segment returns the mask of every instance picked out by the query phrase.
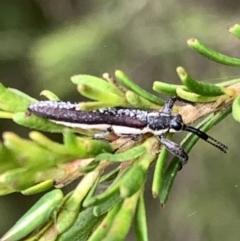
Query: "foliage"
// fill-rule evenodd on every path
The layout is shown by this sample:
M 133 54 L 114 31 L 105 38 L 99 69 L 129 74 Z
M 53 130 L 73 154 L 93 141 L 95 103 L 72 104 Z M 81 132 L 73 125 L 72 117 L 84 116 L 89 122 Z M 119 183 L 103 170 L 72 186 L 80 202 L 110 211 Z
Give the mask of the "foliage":
M 137 240 L 148 240 L 146 215 L 143 196 L 145 183 L 150 165 L 156 161 L 152 186 L 153 197 L 159 199 L 161 205 L 165 205 L 168 199 L 171 188 L 179 168 L 179 159 L 174 156 L 167 167 L 167 150 L 161 147 L 156 137 L 152 136 L 144 136 L 140 142 L 129 141 L 124 145 L 126 138 L 120 138 L 109 142 L 91 139 L 91 133 L 84 130 L 66 129 L 45 119 L 29 114 L 27 110 L 29 104 L 38 101 L 15 89 L 9 89 L 0 84 L 0 118 L 9 118 L 18 124 L 42 131 L 63 133 L 63 144 L 56 143 L 37 131 L 30 132 L 29 136 L 31 140 L 24 139 L 11 132 L 4 133 L 3 142 L 0 146 L 0 194 L 4 195 L 15 192 L 20 192 L 25 195 L 30 195 L 47 190 L 54 187 L 56 189 L 44 195 L 9 231 L 1 240 L 19 240 L 26 237 L 26 240 L 87 240 L 91 241 L 100 240 L 124 240 L 130 228 L 133 219 L 135 223 Z M 231 112 L 236 121 L 240 120 L 239 102 L 240 80 L 234 79 L 217 84 L 213 84 L 197 81 L 182 67 L 177 67 L 177 73 L 182 82 L 181 86 L 156 81 L 153 85 L 154 91 L 172 96 L 178 96 L 195 104 L 180 106 L 176 106 L 175 110 L 183 116 L 185 123 L 189 124 L 202 119 L 198 126 L 202 131 L 207 131 L 220 122 Z M 93 101 L 79 103 L 80 108 L 87 111 L 101 107 L 118 106 L 132 106 L 143 109 L 160 109 L 165 101 L 137 86 L 123 71 L 117 70 L 114 77 L 104 73 L 103 78 L 86 75 L 72 76 L 72 82 L 76 85 L 79 92 Z M 222 64 L 236 66 L 240 66 L 240 59 L 229 57 L 212 50 L 195 39 L 189 39 L 188 43 L 190 47 L 206 57 Z M 190 133 L 181 143 L 188 154 L 199 139 Z M 64 196 L 59 189 L 81 176 L 82 179 L 73 191 Z M 45 91 L 41 94 L 52 100 L 59 100 L 57 96 L 49 91 Z M 240 26 L 236 25 L 229 30 L 240 39 Z M 97 189 L 103 183 L 111 183 L 104 192 L 97 194 Z M 112 153 L 116 148 L 120 148 L 117 153 Z M 110 172 L 107 167 L 113 167 Z

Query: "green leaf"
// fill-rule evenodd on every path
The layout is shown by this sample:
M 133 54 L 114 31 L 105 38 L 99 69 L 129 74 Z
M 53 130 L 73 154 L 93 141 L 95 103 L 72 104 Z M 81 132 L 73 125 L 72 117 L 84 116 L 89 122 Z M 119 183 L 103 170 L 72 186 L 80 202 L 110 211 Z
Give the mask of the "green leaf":
M 95 216 L 100 216 L 102 215 L 111 209 L 117 203 L 123 200 L 120 196 L 119 192 L 115 192 L 109 199 L 102 203 L 94 207 L 93 212 Z
M 22 191 L 20 192 L 24 195 L 31 195 L 46 191 L 53 187 L 54 185 L 54 181 L 52 178 L 51 180 L 47 180 L 40 183 Z
M 70 197 L 69 198 L 63 206 L 63 207 L 57 218 L 56 222 L 54 225 L 53 229 L 57 231 L 57 235 L 64 233 L 64 232 L 70 228 L 72 224 L 76 221 L 81 205 L 81 203 L 86 196 L 89 191 L 99 177 L 100 172 L 96 170 L 90 173 L 86 174 L 78 185 L 74 190 Z M 68 211 L 71 210 L 71 212 Z
M 103 238 L 105 238 L 110 228 L 111 227 L 114 220 L 121 207 L 122 202 L 118 203 L 107 213 L 107 214 L 102 221 L 94 231 L 90 237 L 89 237 L 88 241 L 103 241 Z
M 176 176 L 179 170 L 179 158 L 175 157 L 174 157 L 171 162 L 171 163 L 167 169 L 162 187 L 160 191 L 159 197 L 160 201 L 160 202 L 163 206 L 167 202 L 170 192 L 172 186 Z
M 148 241 L 148 230 L 147 225 L 146 212 L 144 200 L 144 193 L 142 190 L 140 197 L 138 201 L 137 210 L 135 216 L 135 233 L 138 241 Z
M 126 105 L 126 101 L 124 97 L 124 96 L 119 95 L 111 92 L 106 89 L 98 88 L 96 87 L 98 86 L 93 87 L 87 84 L 79 84 L 78 87 L 77 86 L 79 92 L 84 96 L 90 99 L 97 100 L 102 102 L 111 104 L 115 103 L 115 106 L 122 106 Z
M 236 97 L 233 103 L 232 108 L 232 113 L 233 117 L 236 121 L 240 122 L 240 95 Z
M 235 24 L 233 27 L 229 28 L 229 32 L 233 34 L 235 36 L 240 39 L 240 25 L 239 24 Z
M 31 97 L 25 93 L 19 90 L 14 88 L 10 88 L 8 87 L 7 89 L 14 94 L 20 98 L 23 99 L 27 100 L 32 103 L 37 101 L 36 99 Z
M 9 89 L 5 87 L 0 83 L 0 109 L 10 112 L 17 112 L 26 111 L 29 104 L 35 100 L 28 96 L 22 92 L 14 89 Z
M 122 162 L 130 160 L 138 157 L 142 155 L 146 150 L 146 148 L 144 146 L 140 145 L 141 146 L 137 146 L 126 151 L 121 153 L 112 154 L 108 153 L 103 153 L 98 155 L 95 159 L 95 161 L 99 161 L 106 160 L 112 162 Z
M 132 196 L 124 200 L 122 205 L 118 212 L 116 213 L 113 221 L 110 228 L 107 233 L 107 235 L 101 240 L 104 241 L 108 241 L 112 240 L 117 241 L 124 241 L 125 238 L 130 228 L 132 219 L 135 213 L 140 193 L 140 191 L 139 191 Z
M 147 151 L 136 160 L 133 166 L 130 167 L 125 173 L 121 179 L 119 188 L 120 194 L 122 198 L 128 197 L 132 195 L 136 192 L 141 189 L 145 182 L 148 169 L 151 162 L 155 160 L 157 152 L 158 152 L 158 139 L 155 137 L 151 137 L 146 140 L 143 144 L 143 146 L 145 146 Z
M 124 198 L 132 196 L 135 193 L 142 187 L 146 179 L 147 171 L 143 166 L 139 164 L 136 164 L 130 168 L 125 174 L 122 178 L 121 183 L 119 188 L 120 194 L 121 197 Z
M 140 87 L 131 80 L 130 79 L 125 73 L 119 70 L 116 70 L 115 73 L 116 78 L 125 86 L 130 90 L 131 90 L 140 96 L 146 99 L 151 102 L 155 103 L 156 104 L 163 105 L 164 103 L 164 101 L 157 97 L 151 94 L 145 90 Z
M 40 130 L 48 132 L 57 133 L 61 133 L 65 127 L 61 125 L 59 125 L 48 120 L 31 114 L 32 115 L 29 115 L 24 112 L 18 112 L 13 115 L 13 121 L 20 125 L 34 129 Z
M 91 197 L 87 199 L 83 202 L 83 207 L 87 207 L 96 206 L 101 204 L 105 202 L 111 198 L 112 196 L 117 195 L 116 193 L 120 192 L 118 191 L 119 185 L 111 185 L 107 190 L 100 194 L 96 196 Z
M 32 131 L 31 133 L 30 131 L 29 137 L 36 143 L 40 146 L 41 146 L 46 149 L 52 152 L 57 153 L 61 155 L 69 155 L 70 153 L 65 146 L 59 143 L 55 142 L 48 138 L 44 135 L 41 133 L 36 131 Z
M 177 67 L 177 72 L 182 82 L 187 88 L 189 90 L 201 96 L 213 97 L 222 95 L 226 94 L 230 96 L 232 96 L 236 93 L 232 90 L 226 89 L 226 88 L 214 85 L 215 84 L 206 83 L 199 81 L 194 80 L 185 70 L 185 69 L 181 67 Z
M 11 132 L 5 132 L 3 136 L 4 141 L 4 145 L 6 146 L 8 150 L 15 154 L 18 158 L 17 163 L 22 166 L 27 167 L 34 167 L 38 166 L 39 167 L 43 165 L 45 168 L 50 166 L 51 165 L 56 164 L 56 159 L 54 158 L 59 157 L 59 156 L 52 152 L 45 149 L 33 142 L 27 139 L 24 139 Z
M 133 92 L 128 90 L 125 94 L 126 98 L 129 103 L 130 104 L 135 107 L 141 109 L 157 109 L 157 111 L 160 107 L 160 106 L 153 103 L 137 94 Z
M 120 172 L 113 182 L 107 189 L 107 190 L 102 193 L 97 195 L 98 196 L 93 196 L 88 198 L 84 200 L 83 205 L 83 207 L 96 206 L 101 204 L 105 202 L 110 198 L 115 195 L 117 195 L 116 193 L 120 194 L 119 193 L 119 187 L 122 182 L 122 179 L 125 174 L 128 170 L 129 169 L 125 169 Z
M 98 217 L 94 216 L 93 211 L 93 207 L 89 208 L 88 208 L 80 212 L 77 219 L 71 227 L 56 240 L 59 241 L 85 241 L 92 231 L 97 223 L 99 222 L 102 217 L 100 216 Z
M 115 168 L 111 171 L 110 171 L 104 175 L 103 174 L 100 180 L 100 183 L 108 181 L 110 181 L 116 178 L 119 173 L 120 169 L 119 165 L 118 167 Z
M 59 101 L 60 100 L 58 96 L 52 92 L 48 90 L 44 90 L 39 94 L 42 96 L 44 96 L 48 99 L 54 101 Z
M 14 114 L 12 112 L 0 111 L 0 118 L 3 119 L 12 119 Z
M 181 97 L 182 99 L 187 100 L 191 102 L 198 103 L 206 103 L 214 101 L 215 101 L 220 97 L 212 97 L 202 96 L 191 92 L 185 91 L 185 90 L 181 88 L 177 88 L 176 91 L 177 92 L 177 96 Z
M 71 77 L 71 81 L 75 84 L 80 85 L 78 84 L 86 85 L 92 88 L 97 89 L 108 92 L 118 95 L 123 96 L 123 93 L 114 85 L 113 84 L 106 81 L 101 78 L 89 75 L 76 75 Z
M 153 84 L 153 90 L 159 93 L 172 96 L 176 96 L 177 95 L 176 90 L 176 89 L 180 87 L 180 88 L 184 88 L 184 86 L 182 85 L 178 85 L 166 83 L 165 82 L 155 81 Z
M 54 211 L 58 209 L 62 203 L 63 195 L 61 191 L 62 190 L 56 189 L 44 195 L 25 215 L 21 217 L 13 227 L 3 236 L 1 240 L 4 241 L 17 241 L 29 234 L 50 218 Z
M 240 59 L 227 56 L 215 51 L 204 45 L 198 40 L 194 38 L 192 38 L 187 41 L 187 42 L 190 47 L 202 55 L 214 61 L 225 65 L 234 66 L 240 66 Z
M 17 156 L 12 152 L 4 145 L 1 142 L 0 144 L 0 174 L 5 172 L 6 171 L 19 167 L 20 167 L 20 164 L 17 163 Z
M 155 166 L 153 179 L 152 186 L 152 193 L 154 198 L 158 197 L 159 194 L 162 186 L 163 185 L 165 169 L 167 161 L 168 153 L 167 148 L 163 146 L 159 155 Z

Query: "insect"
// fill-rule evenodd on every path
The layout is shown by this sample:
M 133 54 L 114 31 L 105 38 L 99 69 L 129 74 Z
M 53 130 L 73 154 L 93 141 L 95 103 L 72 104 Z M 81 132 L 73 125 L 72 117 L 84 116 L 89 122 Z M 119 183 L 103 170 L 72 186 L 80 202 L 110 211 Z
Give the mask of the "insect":
M 91 111 L 80 111 L 78 103 L 65 102 L 59 101 L 42 101 L 31 104 L 28 108 L 29 112 L 41 117 L 46 118 L 53 122 L 64 125 L 69 127 L 87 129 L 96 129 L 105 132 L 113 132 L 119 136 L 138 136 L 147 133 L 151 133 L 159 138 L 160 142 L 166 147 L 168 151 L 182 160 L 182 165 L 186 164 L 188 160 L 188 155 L 180 145 L 165 138 L 165 134 L 169 132 L 171 133 L 185 131 L 193 133 L 202 139 L 225 153 L 227 152 L 228 147 L 195 127 L 189 126 L 184 123 L 180 114 L 172 114 L 172 109 L 175 103 L 179 99 L 176 97 L 172 97 L 166 102 L 161 111 L 153 111 L 120 107 L 108 108 L 103 108 Z

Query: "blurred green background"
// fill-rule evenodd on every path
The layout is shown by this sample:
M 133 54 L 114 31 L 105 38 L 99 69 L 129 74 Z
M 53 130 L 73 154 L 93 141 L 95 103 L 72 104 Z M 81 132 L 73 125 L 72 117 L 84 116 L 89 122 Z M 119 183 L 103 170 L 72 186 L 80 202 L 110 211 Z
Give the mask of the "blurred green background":
M 9 87 L 17 88 L 36 98 L 42 99 L 38 96 L 43 89 L 48 89 L 54 92 L 63 100 L 81 100 L 79 95 L 70 81 L 70 76 L 78 74 L 88 74 L 100 76 L 105 72 L 113 73 L 115 69 L 120 69 L 126 72 L 133 80 L 150 91 L 153 81 L 158 80 L 174 83 L 180 83 L 175 70 L 177 66 L 183 66 L 196 79 L 209 81 L 213 83 L 240 76 L 238 68 L 221 66 L 198 55 L 187 47 L 186 40 L 191 37 L 197 38 L 206 44 L 223 53 L 239 57 L 240 41 L 227 32 L 227 28 L 240 21 L 240 1 L 206 0 L 199 1 L 185 0 L 171 0 L 167 1 L 159 0 L 123 0 L 119 1 L 93 0 L 84 1 L 78 0 L 34 0 L 11 1 L 0 0 L 0 82 Z M 240 187 L 239 126 L 230 116 L 209 133 L 213 136 L 228 145 L 230 149 L 228 155 L 223 155 L 214 148 L 200 141 L 190 154 L 190 161 L 178 175 L 166 207 L 162 209 L 158 200 L 153 200 L 150 189 L 151 181 L 151 173 L 149 176 L 146 191 L 148 222 L 150 240 L 178 241 L 187 240 L 235 241 L 240 240 Z M 34 202 L 39 196 L 29 197 L 15 194 L 0 198 L 0 236 L 29 208 L 30 202 Z M 13 131 L 26 138 L 29 130 L 18 126 L 10 121 L 0 120 L 0 132 Z M 126 240 L 135 240 L 131 232 Z M 183 135 L 176 135 L 176 141 L 180 141 Z

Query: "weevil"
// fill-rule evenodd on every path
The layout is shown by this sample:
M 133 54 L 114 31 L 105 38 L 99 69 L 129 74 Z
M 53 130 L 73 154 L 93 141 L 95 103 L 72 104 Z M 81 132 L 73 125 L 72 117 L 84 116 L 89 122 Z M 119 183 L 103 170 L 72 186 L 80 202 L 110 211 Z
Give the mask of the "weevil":
M 159 138 L 160 142 L 166 147 L 169 152 L 181 159 L 183 165 L 187 163 L 189 157 L 182 147 L 176 143 L 165 138 L 165 134 L 169 132 L 172 133 L 183 131 L 191 132 L 226 154 L 228 147 L 200 130 L 194 127 L 184 124 L 181 114 L 172 114 L 172 110 L 175 103 L 178 99 L 177 97 L 172 97 L 164 104 L 163 108 L 159 111 L 148 110 L 120 107 L 103 108 L 91 111 L 80 111 L 78 103 L 65 102 L 59 101 L 42 101 L 31 104 L 28 108 L 29 112 L 41 117 L 46 118 L 53 122 L 69 127 L 87 129 L 96 129 L 102 132 L 113 132 L 118 136 L 138 136 L 147 133 L 151 133 Z

